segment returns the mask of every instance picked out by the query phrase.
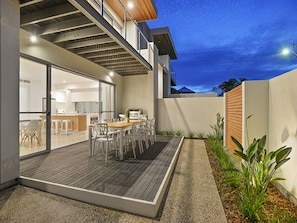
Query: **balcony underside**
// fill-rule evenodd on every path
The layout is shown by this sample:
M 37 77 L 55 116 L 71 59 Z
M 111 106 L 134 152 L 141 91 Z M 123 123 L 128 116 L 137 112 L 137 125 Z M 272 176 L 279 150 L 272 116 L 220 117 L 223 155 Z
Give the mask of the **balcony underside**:
M 25 30 L 56 45 L 93 62 L 107 69 L 117 73 L 123 76 L 130 75 L 135 75 L 146 74 L 152 67 L 120 34 L 85 0 L 46 0 L 42 1 L 38 0 L 20 0 L 20 28 Z

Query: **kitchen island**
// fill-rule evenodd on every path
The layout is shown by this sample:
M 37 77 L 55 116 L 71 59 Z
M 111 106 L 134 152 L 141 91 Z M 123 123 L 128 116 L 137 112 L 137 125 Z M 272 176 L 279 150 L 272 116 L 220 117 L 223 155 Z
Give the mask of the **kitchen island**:
M 87 130 L 87 115 L 85 114 L 78 114 L 74 113 L 76 114 L 55 114 L 51 116 L 51 119 L 54 120 L 70 120 L 72 121 L 72 125 L 73 131 L 83 131 Z M 41 119 L 45 119 L 45 115 L 41 115 L 40 117 Z M 59 128 L 61 127 L 60 125 Z

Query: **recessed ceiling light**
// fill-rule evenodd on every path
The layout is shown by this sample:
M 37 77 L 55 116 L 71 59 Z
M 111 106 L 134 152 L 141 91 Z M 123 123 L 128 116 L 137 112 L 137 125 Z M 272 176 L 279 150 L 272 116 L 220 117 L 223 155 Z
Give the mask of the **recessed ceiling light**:
M 33 43 L 37 42 L 37 37 L 35 35 L 31 35 L 30 37 L 30 41 Z
M 134 7 L 134 3 L 130 1 L 127 3 L 127 5 L 129 9 L 133 9 Z

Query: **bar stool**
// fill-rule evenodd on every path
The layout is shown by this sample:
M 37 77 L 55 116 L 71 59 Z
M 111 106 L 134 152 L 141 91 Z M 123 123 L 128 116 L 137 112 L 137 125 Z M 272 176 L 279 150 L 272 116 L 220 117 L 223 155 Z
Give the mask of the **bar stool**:
M 59 124 L 61 124 L 61 120 L 57 119 L 52 119 L 51 122 L 51 128 L 55 130 L 55 133 L 57 136 L 59 128 Z
M 61 127 L 61 132 L 63 129 L 64 128 L 66 132 L 66 135 L 68 135 L 68 131 L 71 130 L 73 130 L 72 121 L 70 120 L 62 120 Z

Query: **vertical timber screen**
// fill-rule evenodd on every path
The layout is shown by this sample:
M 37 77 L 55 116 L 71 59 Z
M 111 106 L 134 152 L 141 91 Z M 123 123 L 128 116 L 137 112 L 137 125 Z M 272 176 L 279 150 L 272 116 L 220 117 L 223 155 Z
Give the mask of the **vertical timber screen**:
M 226 146 L 230 151 L 232 154 L 236 148 L 236 147 L 231 138 L 231 136 L 235 137 L 241 144 L 242 142 L 242 85 L 240 85 L 225 94 L 226 104 L 226 115 L 225 119 L 226 129 Z

